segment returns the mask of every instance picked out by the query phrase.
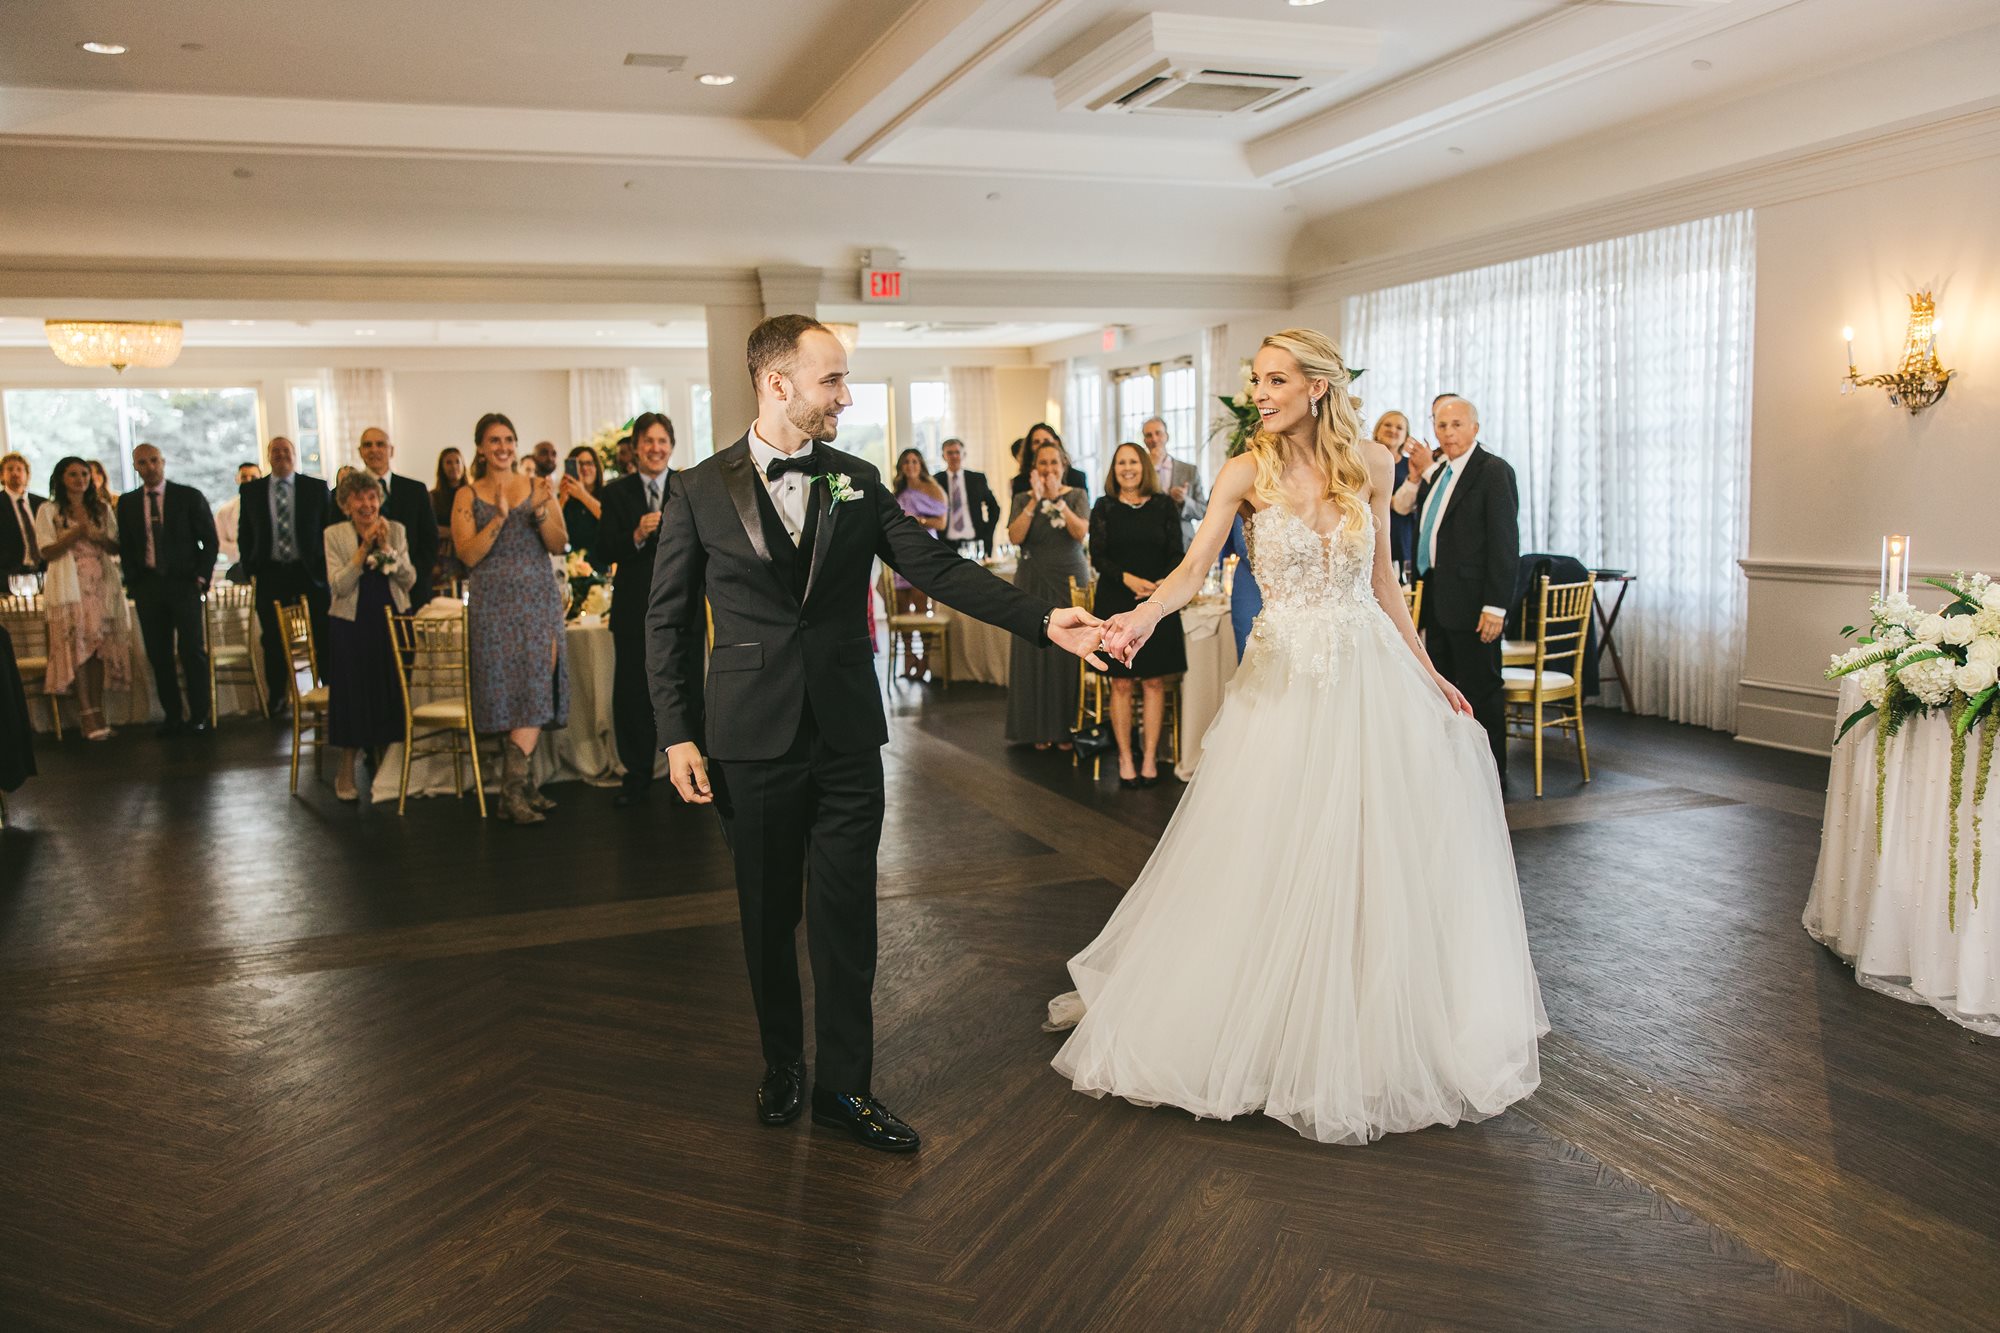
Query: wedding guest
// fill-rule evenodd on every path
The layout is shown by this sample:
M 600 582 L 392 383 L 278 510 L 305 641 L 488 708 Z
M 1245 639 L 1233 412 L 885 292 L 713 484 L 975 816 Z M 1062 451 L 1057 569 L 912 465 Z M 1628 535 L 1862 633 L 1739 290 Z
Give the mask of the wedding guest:
M 998 523 L 1000 508 L 984 473 L 964 468 L 965 446 L 961 440 L 946 439 L 940 447 L 945 466 L 933 478 L 947 496 L 947 522 L 943 538 L 965 554 L 975 541 L 982 551 L 990 554 L 993 548 L 993 536 Z
M 59 460 L 50 476 L 54 497 L 37 511 L 35 522 L 39 548 L 48 563 L 43 586 L 48 622 L 47 666 L 43 684 L 50 696 L 75 690 L 86 739 L 102 742 L 113 734 L 102 709 L 105 689 L 126 689 L 129 679 L 129 649 L 126 630 L 125 601 L 111 557 L 118 548 L 117 519 L 96 488 L 87 462 L 72 456 Z
M 1018 495 L 1031 489 L 1030 479 L 1035 470 L 1037 453 L 1042 447 L 1052 444 L 1062 451 L 1066 460 L 1068 455 L 1059 435 L 1048 423 L 1036 423 L 1027 433 L 1017 454 L 1021 467 L 1013 482 L 1012 493 Z M 1082 491 L 1087 503 L 1088 497 L 1088 482 L 1082 470 L 1074 466 L 1068 466 L 1061 480 L 1065 487 Z
M 1421 442 L 1412 439 L 1407 418 L 1402 412 L 1393 410 L 1381 414 L 1375 425 L 1372 438 L 1387 448 L 1396 461 L 1393 483 L 1399 492 L 1409 479 L 1412 471 L 1413 448 L 1422 448 Z M 1407 580 L 1414 551 L 1415 519 L 1411 514 L 1396 511 L 1392 505 L 1390 523 L 1390 557 Z M 1428 467 L 1431 456 L 1426 448 L 1423 466 Z
M 1105 493 L 1092 508 L 1088 555 L 1099 576 L 1092 613 L 1101 619 L 1135 609 L 1181 561 L 1185 548 L 1183 541 L 1184 504 L 1159 490 L 1158 454 L 1128 442 L 1117 446 L 1105 483 Z M 1121 788 L 1151 787 L 1158 782 L 1157 755 L 1165 713 L 1165 677 L 1186 672 L 1186 655 L 1178 612 L 1165 616 L 1129 666 L 1114 657 L 1109 659 L 1112 723 L 1118 748 Z M 1143 752 L 1135 763 L 1132 744 L 1133 696 L 1135 680 L 1143 691 Z
M 98 495 L 108 507 L 115 507 L 116 497 L 109 485 L 108 476 L 102 463 L 94 459 L 87 461 Z
M 619 760 L 624 771 L 614 805 L 622 809 L 645 802 L 652 786 L 659 749 L 647 667 L 645 622 L 663 507 L 672 494 L 674 475 L 667 468 L 675 447 L 674 427 L 666 415 L 648 412 L 634 420 L 631 470 L 603 488 L 598 549 L 605 563 L 614 569 L 609 623 L 614 649 L 613 720 Z
M 1158 491 L 1166 495 L 1178 509 L 1184 548 L 1193 540 L 1194 532 L 1207 508 L 1198 467 L 1194 463 L 1172 458 L 1168 451 L 1168 428 L 1163 418 L 1154 416 L 1142 424 L 1142 437 L 1157 475 Z
M 1423 453 L 1413 448 L 1412 479 L 1392 499 L 1392 509 L 1414 514 L 1417 525 L 1413 567 L 1426 584 L 1419 623 L 1433 666 L 1464 694 L 1486 732 L 1503 785 L 1507 767 L 1501 635 L 1519 564 L 1518 493 L 1514 470 L 1502 459 L 1478 446 L 1479 423 L 1475 406 L 1461 396 L 1446 393 L 1433 402 L 1433 428 L 1439 451 L 1422 474 L 1415 473 Z
M 564 552 L 569 540 L 553 489 L 545 478 L 521 476 L 514 468 L 518 437 L 509 418 L 490 412 L 478 421 L 474 436 L 480 474 L 460 492 L 453 510 L 454 549 L 468 570 L 468 602 L 474 726 L 481 733 L 505 732 L 499 818 L 522 824 L 539 823 L 554 804 L 531 783 L 530 764 L 544 729 L 565 726 L 569 702 L 563 604 L 549 557 Z
M 409 594 L 411 608 L 421 608 L 432 596 L 431 576 L 436 563 L 437 541 L 431 513 L 429 495 L 419 479 L 391 472 L 394 447 L 385 431 L 372 427 L 362 433 L 359 450 L 365 469 L 374 476 L 384 489 L 382 512 L 387 518 L 403 525 L 409 543 L 410 559 L 417 571 L 417 579 Z
M 31 469 L 27 458 L 19 452 L 9 452 L 0 456 L 0 503 L 4 503 L 7 513 L 0 517 L 0 586 L 14 578 L 41 574 L 45 564 L 35 532 L 34 518 L 48 498 L 28 491 Z
M 552 441 L 542 440 L 535 445 L 531 455 L 534 475 L 552 479 L 557 471 L 558 463 L 558 449 Z
M 1082 586 L 1090 577 L 1082 545 L 1089 532 L 1086 492 L 1065 480 L 1074 471 L 1064 448 L 1045 425 L 1036 427 L 1051 437 L 1033 448 L 1028 491 L 1014 494 L 1007 538 L 1020 551 L 1014 584 L 1038 600 L 1067 605 L 1071 578 Z M 1031 743 L 1041 751 L 1054 744 L 1068 749 L 1074 724 L 1079 680 L 1075 659 L 1061 650 L 1016 638 L 1012 643 L 1006 737 L 1010 743 Z
M 266 684 L 273 714 L 289 707 L 281 684 L 291 668 L 289 650 L 278 615 L 278 605 L 305 601 L 316 645 L 327 643 L 329 594 L 325 540 L 328 516 L 333 509 L 324 481 L 296 472 L 296 448 L 290 440 L 278 435 L 266 446 L 270 475 L 251 479 L 240 486 L 242 565 L 247 576 L 255 580 L 256 612 L 260 627 Z
M 217 507 L 214 515 L 220 553 L 231 568 L 230 573 L 233 582 L 241 559 L 238 540 L 239 514 L 241 503 L 240 488 L 260 475 L 256 462 L 243 462 L 238 465 L 235 478 L 240 492 L 233 494 Z
M 142 485 L 120 496 L 116 513 L 123 581 L 135 604 L 141 635 L 165 720 L 158 730 L 162 737 L 209 730 L 208 658 L 203 627 L 203 598 L 214 575 L 217 541 L 210 506 L 197 488 L 167 480 L 164 456 L 153 444 L 143 442 L 134 448 L 131 461 Z M 189 691 L 184 709 L 177 664 Z
M 598 548 L 600 530 L 602 481 L 599 460 L 592 446 L 578 445 L 569 452 L 558 485 L 558 494 L 563 498 L 562 511 L 572 551 L 582 552 L 595 569 L 600 563 Z
M 898 507 L 934 536 L 941 536 L 947 521 L 947 502 L 944 490 L 930 477 L 922 454 L 914 448 L 902 451 L 897 460 L 893 490 Z M 924 612 L 930 605 L 929 597 L 897 574 L 892 577 L 897 602 L 890 612 Z M 913 634 L 906 660 L 905 677 L 920 681 L 928 674 L 930 667 L 921 636 Z
M 403 736 L 402 698 L 386 611 L 406 612 L 417 575 L 403 524 L 383 517 L 381 485 L 371 474 L 357 471 L 344 480 L 334 498 L 346 520 L 324 530 L 323 574 L 331 593 L 328 648 L 323 661 L 328 695 L 328 740 L 341 751 L 334 793 L 344 803 L 358 800 L 355 772 L 358 753 L 365 748 L 374 756 Z
M 614 447 L 614 467 L 620 477 L 633 475 L 637 466 L 636 459 L 635 436 L 628 435 L 619 437 Z M 636 432 L 636 420 L 634 426 Z
M 437 540 L 433 588 L 453 587 L 464 576 L 464 570 L 454 554 L 451 542 L 451 513 L 457 490 L 466 482 L 465 468 L 460 449 L 448 447 L 440 453 L 430 499 Z

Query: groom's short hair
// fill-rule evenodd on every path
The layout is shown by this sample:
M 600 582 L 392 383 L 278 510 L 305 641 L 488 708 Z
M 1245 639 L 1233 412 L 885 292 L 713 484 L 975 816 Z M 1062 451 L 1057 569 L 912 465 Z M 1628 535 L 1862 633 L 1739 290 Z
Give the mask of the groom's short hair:
M 814 330 L 827 331 L 824 325 L 814 318 L 799 314 L 788 314 L 767 319 L 754 328 L 747 342 L 747 367 L 754 389 L 765 372 L 774 367 L 782 373 L 790 374 L 796 362 L 800 341 L 807 332 Z

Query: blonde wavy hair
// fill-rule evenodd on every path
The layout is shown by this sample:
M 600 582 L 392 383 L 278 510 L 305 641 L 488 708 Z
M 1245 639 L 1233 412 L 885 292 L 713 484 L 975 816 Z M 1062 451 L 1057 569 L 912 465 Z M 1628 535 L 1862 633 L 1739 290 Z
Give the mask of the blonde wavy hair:
M 1308 379 L 1325 379 L 1329 388 L 1319 400 L 1312 459 L 1327 480 L 1324 495 L 1344 513 L 1343 531 L 1352 535 L 1364 525 L 1367 507 L 1363 497 L 1370 483 L 1370 471 L 1359 446 L 1364 437 L 1357 403 L 1347 391 L 1351 378 L 1338 350 L 1326 335 L 1313 329 L 1293 328 L 1271 334 L 1262 340 L 1261 347 L 1277 348 L 1293 356 Z M 1265 506 L 1283 503 L 1284 448 L 1282 438 L 1261 428 L 1250 441 L 1249 451 L 1255 458 L 1257 471 L 1254 492 Z

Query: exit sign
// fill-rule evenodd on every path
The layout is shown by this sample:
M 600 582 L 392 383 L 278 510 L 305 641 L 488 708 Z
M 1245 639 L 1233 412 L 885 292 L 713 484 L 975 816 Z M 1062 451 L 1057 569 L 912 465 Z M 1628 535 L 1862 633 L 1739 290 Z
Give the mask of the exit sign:
M 861 295 L 865 302 L 901 302 L 905 295 L 903 270 L 897 269 L 879 269 L 870 268 L 862 270 Z

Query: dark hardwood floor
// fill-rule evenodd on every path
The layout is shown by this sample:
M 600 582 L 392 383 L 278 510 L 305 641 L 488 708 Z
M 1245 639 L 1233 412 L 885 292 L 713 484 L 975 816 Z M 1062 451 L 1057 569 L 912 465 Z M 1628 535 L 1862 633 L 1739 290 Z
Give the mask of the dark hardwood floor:
M 876 1091 L 927 1135 L 917 1158 L 881 1158 L 808 1125 L 764 1130 L 749 1113 L 759 1063 L 720 828 L 661 791 L 648 811 L 614 811 L 609 793 L 565 785 L 545 827 L 482 826 L 468 803 L 413 801 L 408 816 L 340 805 L 323 783 L 289 799 L 279 731 L 238 721 L 209 739 L 47 745 L 0 842 L 0 1327 L 267 1329 L 1968 1329 L 2000 1327 L 2000 1052 L 1930 1012 L 1865 991 L 1798 926 L 1816 850 L 1825 763 L 1654 721 L 1592 715 L 1594 782 L 1585 788 L 1557 745 L 1545 801 L 1532 800 L 1522 754 L 1509 803 L 1529 927 L 1552 1021 L 1541 1092 L 1497 1120 L 1349 1149 L 1317 1146 L 1260 1117 L 1222 1124 L 1075 1095 L 1046 1064 L 1060 1040 L 1037 1030 L 1043 1004 L 1148 854 L 1182 789 L 1124 793 L 1051 755 L 1002 748 L 1003 694 L 962 686 L 898 694 L 883 865 Z

